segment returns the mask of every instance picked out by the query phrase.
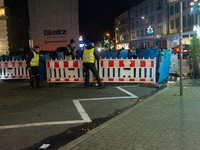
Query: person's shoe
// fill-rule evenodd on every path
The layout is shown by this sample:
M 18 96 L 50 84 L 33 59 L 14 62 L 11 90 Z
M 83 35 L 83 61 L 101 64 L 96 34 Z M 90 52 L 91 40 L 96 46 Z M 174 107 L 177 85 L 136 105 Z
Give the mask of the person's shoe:
M 35 89 L 35 87 L 34 86 L 30 86 L 30 89 Z
M 41 88 L 41 86 L 39 85 L 37 85 L 36 88 Z
M 104 89 L 106 87 L 104 85 L 100 85 L 99 88 L 100 89 Z

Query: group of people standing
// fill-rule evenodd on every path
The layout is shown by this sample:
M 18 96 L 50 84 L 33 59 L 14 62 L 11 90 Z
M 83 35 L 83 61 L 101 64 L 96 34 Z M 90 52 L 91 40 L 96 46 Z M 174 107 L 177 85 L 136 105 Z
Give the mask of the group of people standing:
M 99 74 L 95 66 L 95 59 L 97 59 L 99 60 L 100 58 L 97 51 L 96 51 L 94 47 L 94 43 L 90 42 L 84 50 L 83 53 L 82 57 L 85 75 L 85 88 L 86 88 L 90 87 L 89 80 L 89 70 L 91 70 L 95 77 L 98 83 L 99 89 L 101 89 L 105 88 L 100 79 Z M 39 62 L 45 63 L 46 62 L 39 57 L 40 48 L 37 46 L 35 46 L 33 51 L 32 51 L 28 54 L 27 65 L 27 70 L 29 71 L 30 77 L 30 88 L 33 89 L 35 88 L 34 83 L 34 79 L 36 79 L 36 88 L 40 88 L 41 87 L 39 83 L 40 78 L 39 75 Z M 67 47 L 67 49 L 64 53 L 64 56 L 66 60 L 74 60 L 76 56 L 76 53 L 75 42 L 72 38 L 70 41 L 70 43 Z

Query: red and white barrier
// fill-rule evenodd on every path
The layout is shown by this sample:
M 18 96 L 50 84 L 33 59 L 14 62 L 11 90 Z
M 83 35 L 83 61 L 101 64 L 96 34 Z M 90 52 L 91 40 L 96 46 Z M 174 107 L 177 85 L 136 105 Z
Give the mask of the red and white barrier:
M 140 82 L 155 83 L 155 73 L 156 63 L 156 59 L 112 59 L 103 59 L 105 60 L 100 60 L 99 74 L 102 82 Z
M 150 83 L 155 83 L 156 62 L 156 58 L 154 59 L 131 59 L 133 60 L 127 59 L 103 59 L 99 61 L 99 74 L 102 82 L 126 82 L 145 83 L 143 82 Z M 84 73 L 82 60 L 51 60 L 47 61 L 47 82 L 83 82 L 85 81 L 84 77 Z M 96 81 L 91 72 L 90 73 L 90 82 L 95 81 Z
M 47 61 L 47 80 L 48 84 L 50 82 L 84 82 L 85 80 L 84 76 L 83 65 L 82 60 L 51 60 Z M 90 82 L 94 81 L 92 73 L 90 71 Z
M 25 79 L 29 78 L 29 74 L 27 70 L 26 69 L 26 62 L 25 60 L 23 61 L 4 61 L 0 62 L 0 79 Z

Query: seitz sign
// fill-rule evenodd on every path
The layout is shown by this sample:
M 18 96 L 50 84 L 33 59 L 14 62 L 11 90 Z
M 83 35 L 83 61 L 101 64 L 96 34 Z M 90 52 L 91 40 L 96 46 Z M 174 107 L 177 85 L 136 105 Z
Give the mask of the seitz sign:
M 63 30 L 57 29 L 59 30 L 44 30 L 44 35 L 66 35 L 67 34 L 67 30 Z

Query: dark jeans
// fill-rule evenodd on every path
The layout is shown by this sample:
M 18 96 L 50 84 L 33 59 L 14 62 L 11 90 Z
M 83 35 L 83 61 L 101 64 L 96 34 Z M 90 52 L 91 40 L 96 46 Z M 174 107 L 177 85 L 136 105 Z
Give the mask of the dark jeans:
M 34 86 L 34 77 L 36 80 L 36 86 L 39 86 L 40 75 L 39 72 L 39 67 L 31 67 L 31 70 L 29 71 L 30 77 L 30 86 Z
M 101 85 L 101 82 L 98 71 L 97 70 L 94 63 L 83 63 L 85 74 L 86 72 L 85 81 L 85 86 L 89 86 L 89 70 L 91 70 L 95 77 L 97 81 L 99 86 Z

